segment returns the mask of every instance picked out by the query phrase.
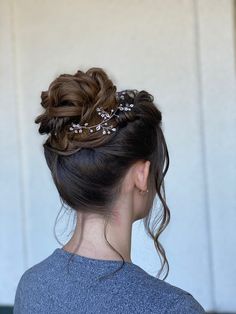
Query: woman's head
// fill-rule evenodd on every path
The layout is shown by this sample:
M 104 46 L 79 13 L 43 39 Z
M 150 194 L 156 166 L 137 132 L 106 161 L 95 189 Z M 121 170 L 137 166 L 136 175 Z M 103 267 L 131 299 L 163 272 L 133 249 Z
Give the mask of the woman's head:
M 133 177 L 139 190 L 146 184 L 148 192 L 141 202 L 136 202 L 137 214 L 134 220 L 144 218 L 144 222 L 147 233 L 153 240 L 162 261 L 162 269 L 168 265 L 164 250 L 158 240 L 160 234 L 169 222 L 170 214 L 165 201 L 164 177 L 168 169 L 169 161 L 168 152 L 161 127 L 162 119 L 161 113 L 154 103 L 153 96 L 146 91 L 128 90 L 117 92 L 116 88 L 102 68 L 92 68 L 85 72 L 79 71 L 73 75 L 62 74 L 51 83 L 47 91 L 43 91 L 41 96 L 44 112 L 36 118 L 35 122 L 40 124 L 39 133 L 49 135 L 44 145 L 45 157 L 53 179 L 62 201 L 78 213 L 91 213 L 100 215 L 108 220 L 112 218 L 114 205 L 121 196 L 131 170 L 137 171 Z M 153 230 L 149 227 L 151 216 L 151 210 L 154 198 L 157 193 L 163 206 L 161 213 L 153 221 L 154 229 L 159 222 L 158 230 Z M 108 124 L 102 124 L 105 118 L 98 114 L 99 107 L 108 113 L 117 113 L 106 117 L 110 117 Z M 120 104 L 129 105 L 132 110 L 116 110 Z M 81 131 L 71 128 L 71 125 L 88 126 Z M 139 180 L 139 171 L 146 170 L 144 178 Z M 103 132 L 108 125 L 115 130 L 110 132 Z M 99 126 L 94 128 L 90 129 L 89 126 Z

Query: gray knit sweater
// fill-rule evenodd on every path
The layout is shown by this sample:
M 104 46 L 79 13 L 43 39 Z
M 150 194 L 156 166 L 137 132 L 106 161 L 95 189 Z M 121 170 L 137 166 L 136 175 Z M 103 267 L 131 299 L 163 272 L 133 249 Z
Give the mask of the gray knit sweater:
M 201 306 L 190 294 L 181 289 L 171 285 L 150 275 L 137 265 L 126 261 L 123 268 L 111 276 L 100 281 L 96 278 L 112 272 L 121 266 L 122 261 L 100 260 L 78 255 L 73 256 L 69 264 L 69 259 L 73 255 L 62 248 L 56 248 L 52 254 L 39 263 L 26 270 L 21 277 L 17 287 L 14 306 L 14 314 L 48 314 L 101 313 L 105 314 L 120 313 L 128 314 L 139 313 L 160 313 L 197 314 L 206 313 Z

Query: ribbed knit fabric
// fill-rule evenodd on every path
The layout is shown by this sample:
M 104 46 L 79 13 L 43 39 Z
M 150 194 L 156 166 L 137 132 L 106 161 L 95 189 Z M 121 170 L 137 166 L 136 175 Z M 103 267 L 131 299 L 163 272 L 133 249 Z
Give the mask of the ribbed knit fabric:
M 42 261 L 25 271 L 21 277 L 17 287 L 14 306 L 14 314 L 52 314 L 99 313 L 108 314 L 117 313 L 121 314 L 146 313 L 156 313 L 200 314 L 205 312 L 201 305 L 194 299 L 192 295 L 181 289 L 171 285 L 150 275 L 137 265 L 133 263 L 126 262 L 121 270 L 99 282 L 98 277 L 112 272 L 121 266 L 122 261 L 100 260 L 78 255 L 75 255 L 68 264 L 70 258 L 73 254 L 66 251 L 62 248 L 56 248 L 52 254 Z

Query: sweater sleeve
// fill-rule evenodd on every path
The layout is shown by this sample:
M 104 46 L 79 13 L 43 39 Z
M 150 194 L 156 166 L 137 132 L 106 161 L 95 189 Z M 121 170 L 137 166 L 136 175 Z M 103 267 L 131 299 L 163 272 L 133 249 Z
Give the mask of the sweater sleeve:
M 19 282 L 16 290 L 14 304 L 13 310 L 13 314 L 19 314 L 23 313 L 22 306 L 22 295 L 21 282 Z
M 174 307 L 167 313 L 178 314 L 204 314 L 206 313 L 202 306 L 196 300 L 191 294 L 185 294 L 181 296 L 175 304 Z

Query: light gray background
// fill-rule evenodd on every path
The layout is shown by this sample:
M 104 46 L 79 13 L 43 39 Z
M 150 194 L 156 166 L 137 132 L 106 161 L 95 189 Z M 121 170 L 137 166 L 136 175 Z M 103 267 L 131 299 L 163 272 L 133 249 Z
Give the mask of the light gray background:
M 53 235 L 53 223 L 61 206 L 44 159 L 41 145 L 44 137 L 38 135 L 34 119 L 40 111 L 40 94 L 58 74 L 73 73 L 80 69 L 85 70 L 93 66 L 103 67 L 110 75 L 119 89 L 128 88 L 145 89 L 154 95 L 155 99 L 163 114 L 163 127 L 170 155 L 170 168 L 166 178 L 167 200 L 172 213 L 171 223 L 162 237 L 169 258 L 171 270 L 167 281 L 189 291 L 208 310 L 236 311 L 236 238 L 235 234 L 236 218 L 236 131 L 234 24 L 234 2 L 230 0 L 143 0 L 121 1 L 101 0 L 97 1 L 55 0 L 0 0 L 0 101 L 1 106 L 0 125 L 1 162 L 0 167 L 1 218 L 0 223 L 0 304 L 13 304 L 16 286 L 22 274 L 26 269 L 45 258 L 59 245 Z M 132 260 L 151 274 L 156 276 L 159 266 L 158 257 L 151 240 L 144 234 L 142 223 L 136 222 L 133 231 Z

